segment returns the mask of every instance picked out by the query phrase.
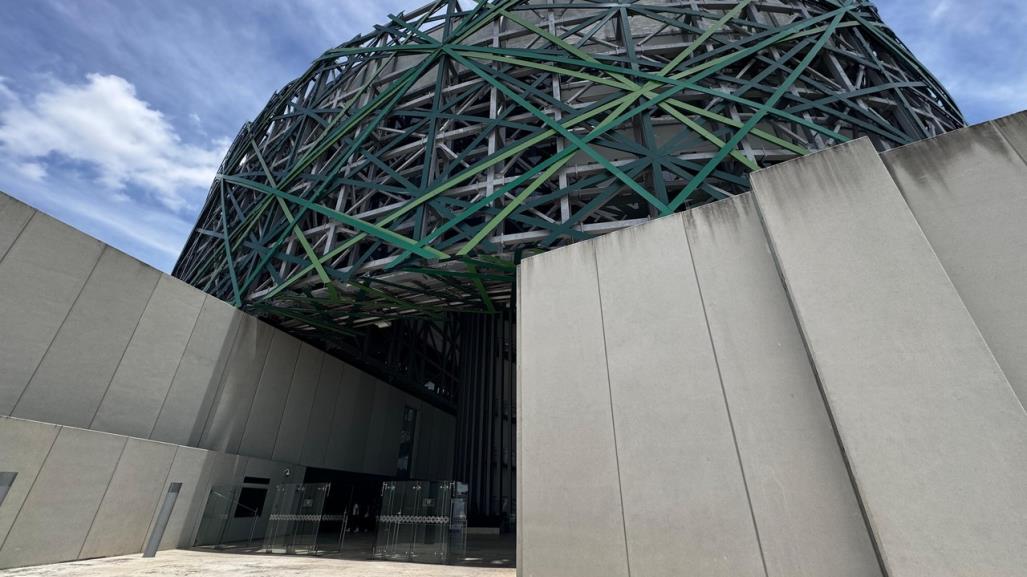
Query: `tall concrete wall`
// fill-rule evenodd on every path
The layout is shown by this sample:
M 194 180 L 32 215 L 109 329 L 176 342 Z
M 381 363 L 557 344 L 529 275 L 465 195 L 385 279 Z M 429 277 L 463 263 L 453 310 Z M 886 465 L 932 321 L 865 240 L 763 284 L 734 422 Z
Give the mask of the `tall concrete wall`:
M 886 152 L 882 158 L 959 294 L 1023 404 L 1027 405 L 1027 301 L 1024 296 L 1027 285 L 1027 227 L 1024 223 L 1027 203 L 1027 114 L 1020 114 Z
M 768 246 L 752 195 L 745 195 L 685 213 L 683 221 L 696 270 L 711 339 L 714 344 L 723 391 L 734 422 L 737 445 L 751 499 L 752 514 L 759 533 L 768 575 L 879 576 L 880 570 L 825 407 L 786 294 Z
M 1014 388 L 1022 395 L 1027 341 L 1026 179 L 1023 150 L 1027 142 L 1027 114 L 895 150 L 882 159 L 865 140 L 856 142 L 754 174 L 755 192 L 528 259 L 519 269 L 518 370 L 518 569 L 525 576 L 603 575 L 699 575 L 952 577 L 1024 575 L 1027 559 L 1027 416 Z
M 794 306 L 813 358 L 883 561 L 890 576 L 969 576 L 982 574 L 1015 576 L 1027 566 L 1027 482 L 1027 415 L 928 240 L 871 144 L 863 139 L 753 176 L 753 187 Z M 1001 221 L 980 224 L 999 229 Z
M 434 417 L 423 419 L 417 433 L 426 437 L 425 454 L 415 454 L 413 461 L 446 478 L 450 473 L 430 466 L 433 462 L 450 460 L 451 441 L 432 443 L 427 441 L 452 430 L 453 417 L 284 333 L 184 283 L 147 266 L 7 196 L 0 193 L 0 363 L 0 414 L 259 458 L 384 475 L 395 474 L 403 408 L 408 405 Z
M 580 243 L 526 260 L 520 267 L 518 323 L 518 443 L 521 448 L 518 463 L 518 572 L 526 576 L 549 575 L 565 577 L 628 576 L 628 546 L 625 530 L 615 432 L 598 287 L 594 243 Z
M 19 473 L 0 509 L 0 568 L 139 551 L 169 482 L 184 483 L 162 547 L 190 545 L 211 484 L 238 483 L 246 473 L 279 481 L 283 468 L 323 467 L 381 475 L 396 474 L 402 414 L 407 405 L 420 411 L 413 456 L 414 476 L 437 479 L 451 476 L 454 420 L 450 415 L 204 293 L 148 266 L 0 193 L 0 418 L 0 472 Z

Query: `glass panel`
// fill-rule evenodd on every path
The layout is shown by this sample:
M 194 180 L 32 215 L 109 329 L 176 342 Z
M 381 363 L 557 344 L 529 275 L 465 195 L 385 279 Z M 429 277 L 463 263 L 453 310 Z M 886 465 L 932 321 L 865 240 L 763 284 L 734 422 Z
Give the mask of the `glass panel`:
M 464 502 L 461 497 L 454 502 L 454 493 L 458 484 L 450 482 L 396 481 L 383 483 L 381 506 L 373 557 L 378 559 L 427 563 L 446 563 L 462 555 L 465 544 L 463 533 L 466 525 L 466 517 L 463 511 Z M 458 511 L 454 515 L 454 503 Z M 451 543 L 457 546 L 451 551 Z
M 252 507 L 253 495 L 248 496 L 249 503 L 241 500 L 241 496 L 253 489 L 239 485 L 220 485 L 211 488 L 194 544 L 198 547 L 212 547 L 217 549 L 245 547 L 253 547 L 257 524 L 261 519 L 261 511 Z M 262 493 L 266 490 L 260 489 Z
M 341 545 L 341 538 L 331 540 L 340 544 L 331 543 L 326 548 L 319 545 L 320 528 L 323 521 L 340 523 L 344 532 L 345 519 L 323 519 L 324 504 L 331 487 L 330 483 L 317 483 L 315 484 L 283 484 L 275 487 L 269 520 L 262 551 L 273 553 L 298 554 L 317 554 L 327 548 L 337 550 Z
M 193 546 L 201 546 L 220 547 L 231 512 L 235 509 L 238 486 L 212 486 L 207 499 L 199 528 Z

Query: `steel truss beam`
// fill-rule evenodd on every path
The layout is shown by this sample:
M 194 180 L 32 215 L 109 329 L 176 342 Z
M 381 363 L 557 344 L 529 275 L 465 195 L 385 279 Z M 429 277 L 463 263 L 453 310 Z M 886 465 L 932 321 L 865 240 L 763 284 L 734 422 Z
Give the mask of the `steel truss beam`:
M 459 4 L 454 0 L 438 0 L 410 13 L 390 16 L 388 22 L 321 55 L 307 72 L 275 93 L 262 113 L 240 131 L 221 166 L 196 227 L 174 270 L 175 276 L 326 346 L 350 347 L 366 327 L 413 318 L 442 323 L 449 313 L 493 313 L 509 302 L 516 256 L 551 249 L 748 190 L 748 172 L 866 134 L 883 150 L 964 126 L 962 115 L 942 87 L 882 22 L 873 4 L 864 0 L 620 0 L 495 0 Z

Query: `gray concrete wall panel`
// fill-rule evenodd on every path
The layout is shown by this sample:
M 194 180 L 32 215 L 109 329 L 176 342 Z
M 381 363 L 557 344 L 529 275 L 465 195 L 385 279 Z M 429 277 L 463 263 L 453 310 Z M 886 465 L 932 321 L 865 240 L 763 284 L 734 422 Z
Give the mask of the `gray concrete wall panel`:
M 162 275 L 132 337 L 93 422 L 89 428 L 145 438 L 150 436 L 181 360 L 204 300 L 203 294 L 185 283 L 166 275 Z
M 918 222 L 1021 401 L 1027 405 L 1027 290 L 1027 165 L 1001 132 L 997 123 L 986 123 L 884 153 L 882 157 Z M 1023 126 L 1007 132 L 1027 139 L 1027 120 L 1021 120 Z
M 165 483 L 158 497 L 163 498 L 172 482 L 182 482 L 182 488 L 171 515 L 159 548 L 164 549 L 191 546 L 200 520 L 209 490 L 211 473 L 213 468 L 213 453 L 200 449 L 179 446 L 175 455 Z M 151 524 L 147 534 L 153 529 Z
M 57 425 L 0 417 L 0 471 L 18 473 L 0 507 L 0 550 L 24 502 L 61 428 Z
M 171 482 L 182 482 L 182 489 L 164 534 L 160 548 L 191 546 L 212 484 L 240 484 L 246 475 L 268 477 L 271 484 L 302 481 L 306 468 L 297 465 L 202 450 L 110 434 L 6 417 L 1 417 L 0 430 L 0 471 L 18 471 L 18 477 L 0 509 L 0 568 L 139 552 L 152 527 L 158 506 Z M 248 533 L 251 526 L 242 520 L 233 530 Z
M 288 462 L 300 462 L 303 448 L 303 442 L 317 388 L 318 379 L 325 356 L 323 352 L 305 343 L 300 346 L 296 367 L 285 403 L 281 423 L 275 443 L 273 459 Z
M 353 409 L 351 413 L 351 421 L 347 424 L 348 436 L 344 445 L 343 456 L 340 467 L 346 470 L 358 471 L 362 469 L 364 458 L 364 452 L 370 438 L 370 425 L 376 387 L 379 381 L 369 374 L 353 370 L 357 375 L 354 384 L 354 394 L 352 400 Z
M 275 329 L 248 315 L 238 312 L 238 328 L 232 350 L 200 444 L 202 448 L 223 452 L 234 452 L 238 450 L 259 377 L 265 363 L 272 335 Z
M 880 568 L 824 403 L 768 244 L 751 193 L 686 212 L 683 216 L 725 393 L 730 408 L 768 573 L 771 577 L 810 576 L 855 577 L 881 576 Z
M 594 250 L 593 243 L 580 243 L 525 260 L 519 267 L 519 327 L 518 440 L 524 448 L 518 462 L 518 490 L 519 574 L 529 576 L 592 577 L 627 577 L 628 568 L 618 470 Z
M 56 562 L 77 558 L 108 486 L 127 440 L 125 437 L 73 428 L 63 427 L 60 432 L 31 490 L 0 551 L 0 568 Z
M 539 472 L 537 465 L 530 474 L 524 470 L 523 430 L 523 384 L 525 376 L 523 359 L 532 355 L 524 348 L 530 344 L 523 335 L 524 289 L 524 265 L 517 267 L 515 286 L 515 304 L 517 312 L 517 319 L 515 325 L 515 346 L 522 361 L 516 363 L 514 404 L 515 402 L 514 414 L 516 418 L 514 463 L 515 467 L 515 497 L 518 510 L 523 512 L 529 505 L 524 492 L 524 485 L 531 475 Z M 518 521 L 519 526 L 515 538 L 515 556 L 517 568 L 517 577 L 524 577 L 523 565 L 526 559 L 523 548 L 525 533 L 531 530 L 523 518 Z M 540 490 L 541 480 L 534 480 L 535 492 Z
M 159 272 L 109 246 L 103 252 L 93 273 L 79 295 L 12 414 L 18 417 L 88 428 L 107 389 L 160 276 Z
M 227 362 L 238 327 L 239 317 L 235 308 L 211 296 L 206 296 L 193 330 L 150 438 L 157 440 L 192 446 L 198 445 Z
M 805 338 L 809 346 L 889 577 L 1017 576 L 1027 567 L 1027 519 L 1022 515 L 1027 508 L 1027 415 L 897 188 L 868 140 L 861 140 L 756 173 L 752 178 L 755 194 Z
M 683 558 L 694 573 L 710 577 L 764 576 L 762 561 L 717 366 L 681 218 L 676 216 L 601 237 L 595 241 L 600 297 L 623 502 L 623 513 L 632 575 L 678 577 Z M 565 341 L 575 338 L 565 329 Z
M 0 193 L 0 263 L 36 211 L 29 206 L 5 194 Z
M 1017 152 L 1022 159 L 1027 163 L 1027 110 L 1016 114 L 997 119 L 989 123 L 996 127 L 1001 132 L 1008 142 Z
M 35 213 L 0 264 L 0 342 L 0 416 L 10 414 L 61 326 L 103 250 L 102 244 L 43 214 Z
M 404 407 L 409 404 L 405 395 L 395 388 L 377 379 L 373 379 L 374 393 L 371 415 L 368 427 L 368 439 L 366 444 L 363 470 L 369 473 L 384 475 L 396 475 L 397 461 Z
M 334 357 L 326 356 L 322 365 L 314 400 L 304 437 L 300 463 L 304 465 L 319 467 L 323 466 L 328 441 L 339 391 L 339 383 L 346 365 Z
M 276 439 L 294 375 L 300 348 L 300 341 L 284 332 L 276 329 L 273 334 L 268 356 L 263 368 L 254 399 L 247 420 L 239 452 L 251 456 L 270 459 L 273 455 Z
M 342 372 L 342 376 L 338 384 L 338 391 L 325 451 L 324 465 L 331 468 L 344 469 L 346 463 L 354 461 L 352 456 L 355 452 L 362 454 L 363 445 L 355 446 L 354 440 L 354 420 L 361 409 L 357 404 L 357 400 L 362 373 L 351 366 L 345 366 Z
M 81 551 L 78 556 L 84 558 L 123 555 L 141 551 L 159 503 L 163 495 L 162 490 L 176 453 L 176 447 L 172 445 L 129 438 L 108 487 Z

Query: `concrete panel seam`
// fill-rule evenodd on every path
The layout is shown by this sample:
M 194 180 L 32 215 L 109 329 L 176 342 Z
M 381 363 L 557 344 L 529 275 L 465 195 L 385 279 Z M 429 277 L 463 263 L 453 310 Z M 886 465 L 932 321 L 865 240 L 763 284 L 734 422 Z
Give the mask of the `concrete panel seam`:
M 746 474 L 728 397 L 725 387 L 716 345 L 713 338 L 712 331 L 699 277 L 691 247 L 687 247 L 689 261 L 695 280 L 700 306 L 703 311 L 704 323 L 707 329 L 707 335 L 717 373 L 726 413 L 742 481 L 746 496 L 747 502 L 765 577 L 770 577 L 765 557 L 762 540 L 752 501 L 748 480 Z M 684 241 L 687 245 L 687 230 L 684 230 Z M 680 220 L 683 230 L 685 227 L 685 220 Z
M 917 230 L 930 251 L 931 255 L 955 294 L 960 306 L 970 320 L 974 331 L 995 366 L 1002 375 L 1013 396 L 1020 404 L 1022 412 L 1027 413 L 1027 407 L 1021 399 L 1009 378 L 977 323 L 957 285 L 952 278 L 916 216 L 905 193 L 896 181 L 892 170 L 884 160 L 880 159 L 888 176 L 910 214 Z M 992 128 L 1017 156 L 1027 163 L 997 125 L 992 122 L 985 125 Z M 906 146 L 915 146 L 916 143 Z M 757 198 L 757 206 L 760 205 Z
M 341 391 L 336 390 L 336 400 L 332 404 L 332 409 L 330 418 L 328 419 L 329 429 L 335 422 L 335 418 L 338 406 L 338 396 Z M 321 455 L 321 466 L 325 466 L 329 447 L 330 439 L 327 439 L 324 445 Z M 341 381 L 337 381 L 334 386 L 338 389 L 341 388 Z M 365 444 L 365 467 L 366 465 L 366 456 L 367 448 Z M 322 363 L 322 371 L 324 367 L 324 363 Z
M 124 441 L 117 461 L 111 472 L 111 476 L 108 480 L 101 497 L 98 501 L 96 509 L 93 514 L 88 528 L 83 536 L 82 543 L 76 556 L 76 559 L 81 558 L 82 552 L 95 523 L 96 519 L 105 499 L 125 453 L 129 439 L 129 437 L 124 437 Z
M 199 447 L 209 428 L 224 387 L 225 374 L 228 369 L 234 349 L 234 345 L 239 333 L 242 324 L 237 315 L 244 314 L 237 310 L 232 316 L 231 320 L 230 333 L 225 339 L 229 344 L 228 352 L 217 376 L 216 384 L 210 404 L 207 408 L 207 412 L 197 438 L 193 439 L 191 433 L 190 438 L 190 445 Z M 204 303 L 208 299 L 217 299 L 211 295 L 206 295 Z M 201 313 L 203 307 L 201 304 Z M 188 350 L 188 341 L 186 347 Z
M 994 128 L 994 129 L 1002 139 L 1009 147 L 1020 159 L 1023 164 L 1027 167 L 1027 158 L 1022 155 L 1020 151 L 1006 135 L 1000 126 L 995 121 L 991 121 L 987 123 Z
M 39 211 L 31 207 L 30 208 L 34 212 L 25 222 L 21 227 L 8 247 L 0 255 L 0 262 L 1 264 L 9 252 L 10 252 L 27 228 L 31 221 L 35 218 Z M 0 194 L 3 194 L 1 190 Z
M 181 368 L 182 363 L 188 351 L 188 344 L 195 333 L 203 308 L 203 303 L 201 302 L 193 322 L 192 328 L 183 348 L 182 354 L 179 358 L 175 371 L 172 374 L 169 384 L 150 430 L 146 438 L 151 440 L 156 427 L 159 421 L 165 405 L 175 382 L 175 378 Z M 155 283 L 154 292 L 156 289 L 156 284 L 159 284 L 159 278 L 157 283 Z M 141 321 L 142 315 L 139 316 Z
M 814 353 L 808 342 L 806 328 L 796 309 L 793 295 L 782 268 L 773 236 L 769 233 L 760 204 L 759 199 L 753 192 L 753 197 L 757 212 L 770 252 L 771 257 L 778 274 L 788 302 L 789 309 L 799 331 L 800 340 L 807 356 L 814 380 L 818 389 L 848 477 L 873 550 L 883 577 L 890 577 L 879 537 L 876 532 L 863 498 L 863 494 L 856 479 L 831 406 L 824 388 Z
M 110 248 L 104 244 L 102 250 L 98 253 L 97 258 L 88 274 L 79 289 L 63 318 L 54 333 L 42 356 L 41 356 L 29 378 L 11 409 L 11 415 L 14 415 L 29 386 L 41 367 L 43 362 L 78 302 L 87 284 L 88 284 L 96 270 L 103 255 Z M 27 223 L 24 229 L 27 229 L 28 225 Z
M 260 373 L 256 377 L 256 383 L 253 389 L 252 395 L 249 399 L 246 410 L 246 418 L 239 436 L 238 445 L 234 448 L 227 446 L 225 452 L 233 452 L 238 454 L 243 445 L 243 441 L 251 419 L 253 407 L 257 396 L 260 391 L 260 384 L 264 373 L 267 369 L 268 363 L 271 355 L 274 333 L 268 337 L 268 343 L 267 350 L 264 357 Z M 264 323 L 259 318 L 257 322 Z M 279 330 L 275 328 L 271 329 L 275 331 Z
M 303 343 L 301 343 L 290 379 L 290 384 L 289 389 L 286 393 L 284 402 L 282 403 L 281 412 L 279 415 L 278 425 L 275 431 L 275 435 L 271 445 L 271 456 L 273 461 L 275 455 L 275 451 L 278 445 L 278 440 L 281 430 L 284 425 L 284 420 L 285 412 L 289 397 L 295 384 L 296 374 L 300 367 L 300 357 L 302 354 L 302 349 Z
M 317 374 L 318 382 L 314 389 L 314 393 L 311 397 L 311 405 L 312 407 L 317 395 L 317 390 L 320 383 L 320 377 L 325 367 L 325 363 L 329 353 L 323 353 L 321 361 Z M 312 422 L 308 414 L 308 417 L 305 430 L 304 431 L 303 442 L 305 444 L 310 432 L 309 428 Z M 301 452 L 299 460 L 303 461 L 302 450 Z M 323 454 L 322 456 L 322 466 L 323 464 Z
M 159 279 L 150 293 L 139 317 L 128 340 L 128 343 L 122 352 L 117 364 L 114 372 L 108 382 L 103 395 L 101 397 L 93 416 L 90 421 L 88 429 L 92 429 L 96 418 L 106 399 L 115 376 L 124 360 L 125 355 L 131 346 L 132 341 L 146 311 L 150 304 L 159 284 Z
M 626 519 L 626 514 L 624 508 L 623 488 L 620 469 L 619 450 L 617 440 L 615 410 L 613 404 L 612 384 L 610 375 L 604 314 L 597 251 L 592 250 L 595 263 L 596 277 L 596 283 L 598 295 L 600 322 L 602 330 L 605 369 L 607 376 L 608 391 L 611 414 L 611 421 L 614 453 L 617 470 L 618 488 L 622 521 L 622 533 L 624 537 L 625 559 L 627 570 L 627 576 L 631 577 L 631 568 Z
M 42 471 L 64 426 L 57 426 L 57 431 L 53 438 L 45 456 L 41 462 L 38 470 L 30 485 L 25 497 L 20 504 L 16 513 L 12 519 L 10 529 L 0 542 L 0 551 L 1 553 L 7 540 L 13 532 L 13 529 L 23 509 L 31 494 L 39 475 Z

